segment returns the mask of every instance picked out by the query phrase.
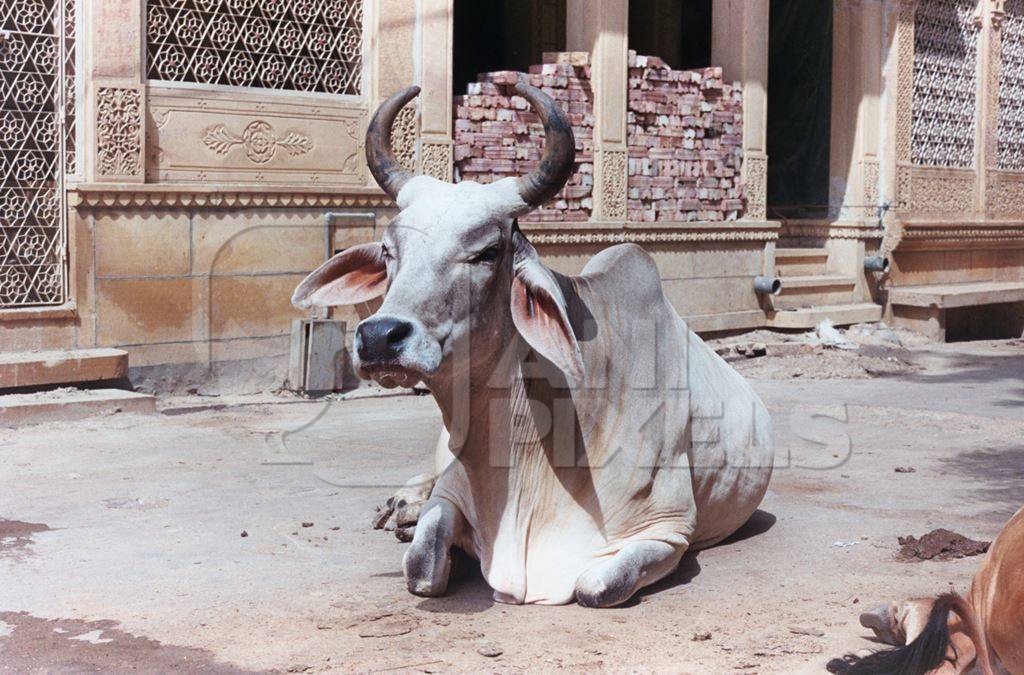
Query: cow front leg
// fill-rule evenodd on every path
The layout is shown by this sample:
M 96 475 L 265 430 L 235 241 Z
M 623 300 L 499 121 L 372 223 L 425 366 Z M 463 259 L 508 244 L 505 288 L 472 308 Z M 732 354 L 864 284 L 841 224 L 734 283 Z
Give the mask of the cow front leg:
M 403 559 L 403 564 L 408 590 L 415 595 L 431 597 L 443 595 L 446 591 L 451 570 L 451 547 L 465 526 L 465 518 L 456 506 L 447 500 L 439 498 L 429 500 L 421 509 L 413 540 Z
M 416 525 L 422 508 L 428 500 L 432 491 L 436 478 L 431 474 L 420 474 L 409 480 L 382 504 L 377 507 L 373 518 L 372 525 L 374 529 L 384 529 L 388 531 L 394 531 L 397 538 L 401 541 L 407 542 L 412 540 Z
M 578 578 L 575 589 L 576 601 L 583 607 L 611 607 L 622 603 L 630 598 L 641 588 L 656 582 L 673 571 L 677 566 L 686 549 L 687 545 L 674 545 L 660 541 L 640 541 L 627 544 L 614 556 L 591 567 Z

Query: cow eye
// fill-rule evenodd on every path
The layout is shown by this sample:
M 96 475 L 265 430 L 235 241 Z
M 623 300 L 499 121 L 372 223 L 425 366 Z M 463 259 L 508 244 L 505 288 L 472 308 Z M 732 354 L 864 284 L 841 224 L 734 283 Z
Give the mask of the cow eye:
M 382 243 L 381 246 L 381 256 L 386 260 L 392 259 L 392 255 L 386 245 Z
M 498 258 L 501 252 L 501 248 L 500 244 L 495 244 L 484 249 L 473 256 L 469 260 L 470 263 L 475 264 L 490 264 L 495 262 Z

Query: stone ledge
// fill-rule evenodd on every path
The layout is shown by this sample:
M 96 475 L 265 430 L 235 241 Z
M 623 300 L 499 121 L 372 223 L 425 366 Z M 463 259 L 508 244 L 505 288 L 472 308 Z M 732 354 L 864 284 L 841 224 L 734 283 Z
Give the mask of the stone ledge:
M 521 223 L 522 230 L 534 245 L 560 245 L 639 243 L 657 243 L 723 241 L 744 241 L 765 242 L 778 240 L 779 223 L 772 221 L 673 222 L 645 222 L 601 221 L 559 223 L 526 221 Z
M 14 308 L 0 308 L 0 323 L 17 322 L 47 321 L 52 320 L 73 318 L 77 317 L 77 305 L 73 300 L 61 305 L 49 306 L 38 306 Z
M 36 424 L 77 420 L 92 416 L 120 413 L 156 414 L 155 398 L 150 395 L 115 389 L 96 389 L 92 390 L 49 391 L 30 394 L 11 394 L 0 396 L 0 427 L 15 428 Z
M 896 287 L 889 289 L 889 303 L 895 306 L 930 307 L 946 309 L 991 304 L 1019 302 L 1024 302 L 1024 282 L 973 282 Z
M 69 189 L 70 206 L 82 208 L 141 207 L 194 207 L 227 208 L 277 207 L 394 207 L 393 201 L 378 188 L 337 188 L 333 189 L 279 186 L 218 186 L 182 184 L 83 183 Z

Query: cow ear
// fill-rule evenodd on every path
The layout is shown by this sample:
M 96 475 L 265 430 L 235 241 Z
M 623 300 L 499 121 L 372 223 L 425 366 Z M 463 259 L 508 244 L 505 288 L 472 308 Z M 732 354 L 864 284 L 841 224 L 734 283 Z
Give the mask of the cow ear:
M 314 305 L 322 307 L 357 304 L 381 296 L 387 290 L 387 272 L 381 244 L 376 242 L 349 248 L 334 256 L 304 279 L 293 293 L 292 304 L 304 310 Z
M 514 323 L 518 331 L 531 347 L 553 363 L 566 374 L 578 382 L 583 380 L 585 369 L 581 352 L 568 316 L 563 294 L 552 274 L 541 264 L 535 250 L 518 230 L 513 235 L 513 244 L 515 248 L 514 271 L 511 289 L 511 311 Z

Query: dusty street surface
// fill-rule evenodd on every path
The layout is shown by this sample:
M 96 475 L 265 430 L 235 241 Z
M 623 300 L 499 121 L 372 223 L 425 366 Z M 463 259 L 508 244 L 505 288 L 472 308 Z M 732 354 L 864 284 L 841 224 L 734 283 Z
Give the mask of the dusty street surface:
M 813 354 L 773 369 L 753 361 L 740 363 L 774 415 L 778 461 L 772 488 L 753 522 L 726 544 L 685 557 L 679 571 L 624 608 L 499 606 L 479 577 L 455 584 L 444 599 L 420 599 L 406 593 L 400 569 L 405 545 L 369 526 L 373 507 L 397 485 L 428 468 L 439 421 L 431 398 L 411 396 L 334 402 L 294 402 L 186 410 L 159 416 L 119 415 L 0 433 L 0 646 L 0 672 L 105 670 L 237 672 L 242 671 L 514 671 L 821 672 L 829 657 L 870 645 L 856 615 L 878 600 L 966 588 L 980 558 L 912 563 L 896 562 L 897 537 L 945 527 L 975 539 L 991 539 L 1024 498 L 1024 344 L 1018 341 L 914 347 L 899 354 L 911 366 L 884 377 L 813 378 Z

